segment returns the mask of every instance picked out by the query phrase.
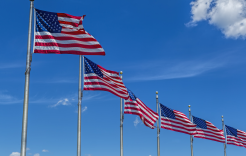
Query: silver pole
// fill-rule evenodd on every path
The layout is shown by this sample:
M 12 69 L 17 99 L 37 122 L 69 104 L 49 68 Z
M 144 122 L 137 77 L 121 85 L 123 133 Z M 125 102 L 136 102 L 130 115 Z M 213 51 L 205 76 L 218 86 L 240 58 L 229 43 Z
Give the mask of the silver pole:
M 160 133 L 159 122 L 159 118 L 157 121 L 157 156 L 160 156 L 160 137 L 159 139 Z M 159 102 L 158 101 L 158 91 L 156 91 L 156 102 L 157 114 L 159 114 L 158 109 Z
M 28 111 L 29 93 L 29 82 L 30 78 L 31 62 L 31 38 L 32 28 L 33 6 L 34 0 L 30 0 L 30 6 L 29 23 L 28 37 L 27 50 L 27 58 L 26 63 L 25 80 L 24 98 L 23 107 L 23 114 L 22 127 L 21 144 L 21 156 L 26 156 L 26 152 L 27 136 L 27 129 L 28 115 Z
M 123 100 L 124 99 L 120 98 L 120 156 L 123 156 Z M 122 77 L 123 72 L 121 70 L 120 72 L 121 76 L 120 76 L 123 81 L 123 75 Z
M 81 87 L 82 67 L 82 57 L 80 54 L 79 59 L 79 81 L 78 96 L 78 120 L 77 135 L 77 156 L 81 156 L 81 107 L 83 92 L 82 94 Z
M 222 114 L 222 124 L 224 136 L 226 137 L 225 131 L 224 126 L 225 128 L 224 124 L 224 121 L 223 116 Z M 226 141 L 224 144 L 224 156 L 226 156 Z
M 193 137 L 194 136 L 190 135 L 190 140 L 191 152 L 191 156 L 193 156 Z M 191 111 L 190 107 L 191 107 L 189 104 L 188 108 L 189 106 L 189 118 L 192 123 L 193 121 L 192 120 Z

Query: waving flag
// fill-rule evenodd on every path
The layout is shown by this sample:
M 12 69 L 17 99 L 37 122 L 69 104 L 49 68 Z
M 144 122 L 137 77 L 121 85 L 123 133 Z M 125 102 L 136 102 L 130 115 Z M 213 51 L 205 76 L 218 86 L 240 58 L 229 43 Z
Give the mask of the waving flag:
M 88 58 L 84 57 L 84 67 L 85 71 L 84 78 L 84 90 L 98 90 L 111 92 L 113 94 L 124 99 L 128 99 L 129 96 L 127 90 L 120 77 L 118 72 L 108 70 L 99 65 L 98 65 L 90 60 Z
M 68 14 L 62 13 L 56 13 L 39 10 L 35 9 L 36 15 L 35 13 L 36 19 L 35 17 L 36 22 L 35 27 L 36 27 L 35 32 L 35 44 L 34 53 L 45 53 L 66 54 L 89 55 L 105 55 L 104 50 L 96 39 L 84 30 L 82 23 L 84 16 L 73 16 Z
M 155 128 L 154 125 L 156 121 L 157 121 L 159 117 L 158 113 L 155 112 L 149 108 L 138 98 L 128 89 L 129 96 L 130 96 L 128 100 L 125 100 L 125 104 L 124 113 L 127 114 L 131 114 L 138 115 L 145 125 L 153 129 Z
M 194 135 L 196 132 L 196 125 L 191 122 L 187 117 L 186 115 L 181 112 L 177 111 L 178 110 L 173 110 L 161 104 L 160 103 L 161 115 L 161 128 L 167 129 L 170 130 L 187 134 L 192 135 Z
M 227 144 L 235 145 L 237 146 L 241 146 L 246 148 L 246 132 L 244 132 L 240 130 L 233 128 L 229 126 L 225 125 L 226 135 L 227 133 L 226 137 L 227 135 Z
M 196 124 L 196 133 L 193 137 L 206 139 L 219 142 L 224 143 L 225 143 L 225 138 L 223 134 L 223 130 L 221 130 L 216 127 L 210 122 L 193 116 L 193 123 Z

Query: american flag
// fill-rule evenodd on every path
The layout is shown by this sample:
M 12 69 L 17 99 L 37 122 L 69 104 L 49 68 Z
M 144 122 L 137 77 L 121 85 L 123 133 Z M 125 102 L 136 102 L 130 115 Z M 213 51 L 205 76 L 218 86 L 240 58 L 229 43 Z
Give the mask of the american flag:
M 221 130 L 216 127 L 210 122 L 197 117 L 193 116 L 193 123 L 196 124 L 196 133 L 193 137 L 206 139 L 219 142 L 224 143 L 225 143 L 225 139 L 224 135 L 223 130 Z
M 148 107 L 138 98 L 128 89 L 129 96 L 130 96 L 128 100 L 125 100 L 125 104 L 124 113 L 127 114 L 131 114 L 138 115 L 145 125 L 151 128 L 152 129 L 156 128 L 155 127 L 154 125 L 156 121 L 157 121 L 159 117 L 158 113 L 155 112 Z
M 35 9 L 36 15 L 35 13 L 36 19 L 35 17 L 36 22 L 35 27 L 35 42 L 34 53 L 45 53 L 66 54 L 89 55 L 105 55 L 104 50 L 96 39 L 84 30 L 82 23 L 84 16 L 73 16 L 68 14 L 62 13 L 57 13 L 44 11 Z
M 187 134 L 192 135 L 194 135 L 196 131 L 196 125 L 191 122 L 187 117 L 186 115 L 181 112 L 180 112 L 176 110 L 171 109 L 161 104 L 160 103 L 161 117 L 161 128 L 167 129 L 170 130 Z
M 98 90 L 111 92 L 113 94 L 124 99 L 128 99 L 129 96 L 127 90 L 120 77 L 118 72 L 108 70 L 99 65 L 98 65 L 90 60 L 88 58 L 84 57 L 84 72 L 85 70 L 84 77 L 84 90 Z
M 227 144 L 233 144 L 231 145 L 241 146 L 246 148 L 246 132 L 233 128 L 229 126 L 225 125 L 226 134 L 227 138 Z

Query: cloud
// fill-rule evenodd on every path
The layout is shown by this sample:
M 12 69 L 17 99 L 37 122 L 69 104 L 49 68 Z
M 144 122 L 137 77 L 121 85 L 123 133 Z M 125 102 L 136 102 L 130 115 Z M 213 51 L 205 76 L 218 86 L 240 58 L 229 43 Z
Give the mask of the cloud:
M 233 39 L 241 38 L 245 39 L 246 37 L 246 0 L 196 0 L 192 2 L 191 3 L 191 14 L 192 14 L 191 18 L 192 20 L 188 23 L 185 25 L 190 26 L 196 26 L 199 21 L 208 21 L 210 25 L 214 25 L 220 29 L 227 39 L 228 38 L 235 38 Z
M 31 149 L 30 148 L 26 148 L 27 151 Z
M 43 149 L 42 152 L 50 152 L 47 150 Z
M 20 156 L 20 153 L 18 152 L 13 152 L 8 156 Z
M 32 156 L 41 156 L 39 155 L 41 154 L 37 153 Z
M 135 128 L 140 122 L 139 118 L 137 116 L 136 118 L 133 123 L 134 123 Z
M 67 105 L 71 105 L 71 103 L 70 103 L 68 98 L 63 98 L 65 99 L 59 100 L 56 104 L 49 106 L 52 107 L 56 107 L 60 105 L 67 106 Z
M 18 99 L 8 94 L 1 92 L 0 93 L 0 104 L 10 104 L 23 103 L 23 100 Z
M 87 110 L 87 106 L 86 105 L 83 109 L 82 107 L 82 113 L 86 111 Z
M 134 66 L 133 70 L 138 71 L 133 73 L 131 78 L 126 78 L 126 81 L 140 81 L 161 80 L 170 79 L 185 78 L 197 76 L 209 71 L 219 68 L 223 67 L 228 63 L 229 63 L 228 59 L 224 57 L 218 57 L 220 58 L 216 58 L 208 60 L 201 59 L 184 61 L 167 61 L 163 60 L 151 62 L 137 63 L 140 65 L 138 66 Z
M 14 63 L 8 64 L 10 63 L 6 64 L 0 64 L 0 69 L 4 69 L 17 68 L 23 67 L 26 65 L 24 64 L 20 64 Z

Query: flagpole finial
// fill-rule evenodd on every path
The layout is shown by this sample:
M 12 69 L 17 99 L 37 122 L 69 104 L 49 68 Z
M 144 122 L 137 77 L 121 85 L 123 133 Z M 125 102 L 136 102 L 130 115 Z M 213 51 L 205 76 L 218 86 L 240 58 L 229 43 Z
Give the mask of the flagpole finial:
M 222 117 L 223 119 L 223 114 Z
M 156 91 L 156 94 L 158 94 L 158 91 Z
M 120 71 L 120 74 L 123 74 L 123 71 Z
M 189 108 L 192 106 L 188 105 Z

